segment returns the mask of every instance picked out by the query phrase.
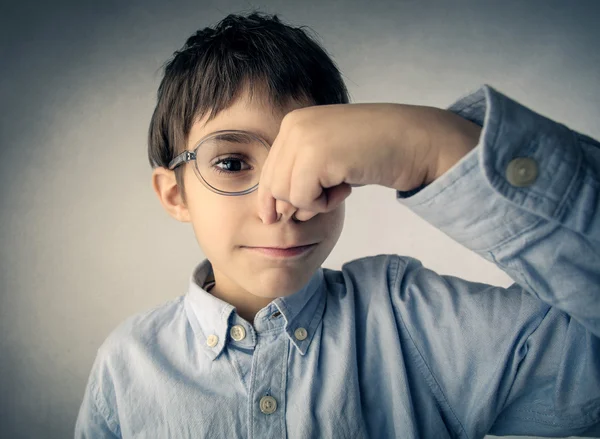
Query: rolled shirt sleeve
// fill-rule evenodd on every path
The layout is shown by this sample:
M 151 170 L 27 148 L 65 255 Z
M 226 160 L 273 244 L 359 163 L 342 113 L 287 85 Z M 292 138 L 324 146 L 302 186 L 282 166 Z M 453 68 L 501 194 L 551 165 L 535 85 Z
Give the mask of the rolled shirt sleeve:
M 478 145 L 442 176 L 410 197 L 397 192 L 397 200 L 453 239 L 497 265 L 524 288 L 548 304 L 566 312 L 594 334 L 600 337 L 600 144 L 594 140 L 575 132 L 532 111 L 488 86 L 483 86 L 480 90 L 456 102 L 449 110 L 483 127 Z
M 506 289 L 436 274 L 411 258 L 404 258 L 403 276 L 392 288 L 405 346 L 422 365 L 421 373 L 455 431 L 473 438 L 479 434 L 560 436 L 596 434 L 600 420 L 600 225 L 599 205 L 600 145 L 594 140 L 540 115 L 488 86 L 454 103 L 449 110 L 482 126 L 482 132 L 477 146 L 437 180 L 410 193 L 397 192 L 396 199 L 456 241 L 495 264 L 514 280 L 515 284 Z

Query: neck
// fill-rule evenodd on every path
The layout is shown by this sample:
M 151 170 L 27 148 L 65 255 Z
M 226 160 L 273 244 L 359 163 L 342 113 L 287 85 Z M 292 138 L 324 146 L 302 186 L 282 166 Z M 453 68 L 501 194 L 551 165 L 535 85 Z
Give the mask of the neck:
M 251 293 L 234 288 L 229 289 L 225 288 L 222 288 L 226 282 L 217 283 L 209 290 L 212 295 L 234 306 L 238 315 L 252 324 L 256 315 L 259 311 L 270 303 L 274 299 L 259 297 L 251 294 Z

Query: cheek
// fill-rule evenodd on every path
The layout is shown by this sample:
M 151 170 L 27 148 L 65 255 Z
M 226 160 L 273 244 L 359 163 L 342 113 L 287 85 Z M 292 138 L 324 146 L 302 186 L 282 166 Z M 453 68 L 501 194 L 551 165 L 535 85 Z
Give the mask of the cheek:
M 191 223 L 198 242 L 205 254 L 219 252 L 219 247 L 226 247 L 228 242 L 233 240 L 233 235 L 238 224 L 239 208 L 236 208 L 236 197 L 227 197 L 212 192 L 199 181 L 192 167 L 188 166 L 184 176 L 186 188 L 186 194 Z
M 205 199 L 190 206 L 190 213 L 192 225 L 198 242 L 203 251 L 207 255 L 214 255 L 228 251 L 231 247 L 238 239 L 237 235 L 242 227 L 242 211 L 232 206 L 228 197 L 217 196 L 215 197 L 204 197 Z M 200 201 L 198 197 L 196 200 Z
M 335 243 L 341 234 L 343 228 L 345 217 L 345 203 L 342 203 L 337 209 L 324 216 L 323 219 L 324 222 L 323 227 L 328 235 L 328 239 L 332 239 Z
M 234 239 L 235 232 L 239 227 L 239 221 L 235 216 L 213 208 L 210 210 L 203 209 L 194 216 L 192 221 L 195 233 L 199 239 L 205 242 L 220 242 L 225 245 Z

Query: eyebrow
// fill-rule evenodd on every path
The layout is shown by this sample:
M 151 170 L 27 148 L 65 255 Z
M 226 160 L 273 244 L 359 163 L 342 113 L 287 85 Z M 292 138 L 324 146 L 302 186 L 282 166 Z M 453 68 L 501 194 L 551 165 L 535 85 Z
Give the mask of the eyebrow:
M 203 138 L 206 137 L 218 131 L 231 130 L 235 130 L 247 132 L 255 135 L 263 139 L 264 140 L 271 146 L 274 139 L 272 140 L 262 129 L 258 128 L 225 128 L 217 130 L 207 133 L 201 137 Z M 198 143 L 197 141 L 196 144 Z

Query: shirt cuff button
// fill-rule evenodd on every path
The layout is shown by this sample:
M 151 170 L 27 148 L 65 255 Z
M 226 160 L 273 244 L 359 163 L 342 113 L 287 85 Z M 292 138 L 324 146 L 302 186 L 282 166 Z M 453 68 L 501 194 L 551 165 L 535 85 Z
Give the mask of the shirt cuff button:
M 538 168 L 537 163 L 534 159 L 527 157 L 521 157 L 511 160 L 509 163 L 506 170 L 506 178 L 510 184 L 516 187 L 527 187 L 533 184 L 533 182 L 537 179 L 538 173 Z

